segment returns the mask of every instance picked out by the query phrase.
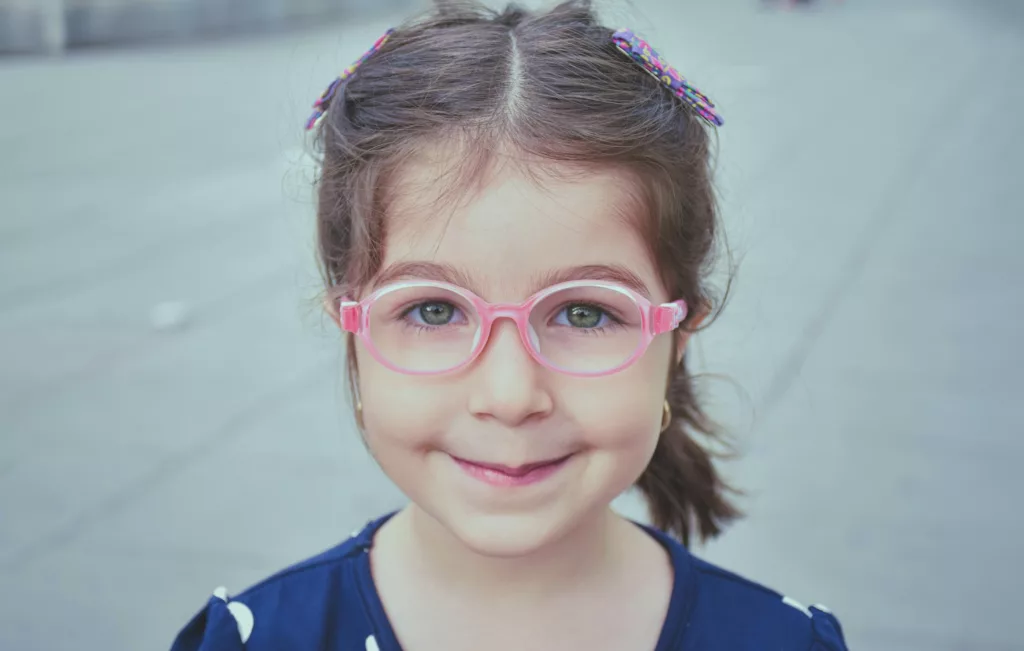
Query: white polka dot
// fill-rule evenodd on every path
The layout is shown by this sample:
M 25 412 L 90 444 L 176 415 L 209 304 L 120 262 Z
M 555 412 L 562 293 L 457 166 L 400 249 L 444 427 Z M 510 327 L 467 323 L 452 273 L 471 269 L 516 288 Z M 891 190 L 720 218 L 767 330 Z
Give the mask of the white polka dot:
M 792 607 L 804 613 L 808 618 L 813 617 L 813 615 L 809 609 L 799 602 L 789 597 L 783 597 L 783 603 Z
M 366 639 L 365 644 L 365 651 L 379 651 L 379 647 L 373 635 L 369 635 Z
M 222 586 L 217 588 L 213 591 L 213 596 L 222 600 L 226 602 L 228 599 L 228 593 L 226 587 Z
M 240 637 L 243 644 L 247 642 L 254 628 L 254 617 L 252 612 L 245 604 L 235 601 L 227 604 L 227 608 L 236 621 Z

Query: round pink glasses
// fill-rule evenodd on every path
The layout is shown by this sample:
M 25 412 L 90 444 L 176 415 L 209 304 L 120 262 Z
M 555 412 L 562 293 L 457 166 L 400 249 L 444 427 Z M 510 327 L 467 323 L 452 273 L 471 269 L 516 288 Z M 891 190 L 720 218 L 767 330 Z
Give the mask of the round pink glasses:
M 521 304 L 490 304 L 461 286 L 431 281 L 407 281 L 382 287 L 360 302 L 342 298 L 339 311 L 341 328 L 358 336 L 375 359 L 390 369 L 404 374 L 427 375 L 458 371 L 473 362 L 486 346 L 493 325 L 498 318 L 509 318 L 516 323 L 523 345 L 535 361 L 555 371 L 581 377 L 609 375 L 627 367 L 640 358 L 657 335 L 675 330 L 688 314 L 683 300 L 657 305 L 625 286 L 599 281 L 574 281 L 557 284 L 538 292 Z

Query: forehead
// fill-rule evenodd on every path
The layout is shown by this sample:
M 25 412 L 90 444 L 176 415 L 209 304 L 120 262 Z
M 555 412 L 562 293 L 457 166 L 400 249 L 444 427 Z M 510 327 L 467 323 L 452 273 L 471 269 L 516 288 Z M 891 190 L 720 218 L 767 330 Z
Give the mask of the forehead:
M 653 299 L 666 300 L 647 247 L 637 226 L 642 208 L 634 184 L 626 174 L 612 170 L 573 170 L 525 171 L 521 165 L 503 164 L 478 176 L 466 191 L 459 191 L 452 167 L 433 159 L 409 164 L 396 181 L 387 216 L 384 260 L 375 285 L 409 275 L 424 276 L 435 264 L 448 270 L 449 277 L 489 301 L 521 300 L 547 285 L 554 278 L 572 277 L 574 268 L 599 280 L 634 278 L 637 290 Z

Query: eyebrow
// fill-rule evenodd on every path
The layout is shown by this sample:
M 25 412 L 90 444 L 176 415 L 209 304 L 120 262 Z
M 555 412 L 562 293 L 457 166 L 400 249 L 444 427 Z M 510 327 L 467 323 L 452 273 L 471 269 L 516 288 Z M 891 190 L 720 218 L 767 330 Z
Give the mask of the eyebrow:
M 559 283 L 583 280 L 591 280 L 613 282 L 626 286 L 648 299 L 651 295 L 648 287 L 636 273 L 621 265 L 596 264 L 567 267 L 549 271 L 535 276 L 532 291 L 536 291 Z M 392 264 L 380 273 L 371 284 L 374 289 L 404 279 L 422 279 L 449 283 L 462 287 L 479 294 L 469 274 L 457 267 L 447 264 L 422 261 L 407 261 Z
M 476 293 L 469 275 L 458 268 L 451 265 L 422 261 L 406 261 L 392 264 L 382 271 L 371 284 L 371 288 L 375 289 L 399 280 L 412 279 L 418 279 L 445 282 L 469 289 Z
M 537 277 L 535 284 L 535 291 L 555 284 L 580 280 L 592 280 L 613 282 L 630 288 L 646 298 L 650 299 L 650 290 L 638 275 L 624 266 L 599 264 L 569 267 L 553 270 Z

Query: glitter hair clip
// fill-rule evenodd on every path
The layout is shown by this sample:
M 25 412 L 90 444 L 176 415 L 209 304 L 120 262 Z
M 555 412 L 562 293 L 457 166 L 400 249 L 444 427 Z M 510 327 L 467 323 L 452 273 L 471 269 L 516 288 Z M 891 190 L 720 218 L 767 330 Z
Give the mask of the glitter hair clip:
M 692 107 L 703 119 L 715 126 L 722 126 L 724 121 L 709 98 L 693 86 L 673 67 L 666 62 L 647 42 L 640 38 L 632 30 L 622 29 L 613 33 L 612 40 L 616 47 L 664 85 L 675 95 Z
M 305 127 L 307 131 L 313 129 L 321 120 L 326 113 L 333 98 L 357 69 L 361 65 L 377 52 L 393 33 L 394 29 L 388 29 L 360 59 L 342 71 L 341 75 L 334 80 L 321 95 L 313 105 L 314 111 L 307 121 Z

